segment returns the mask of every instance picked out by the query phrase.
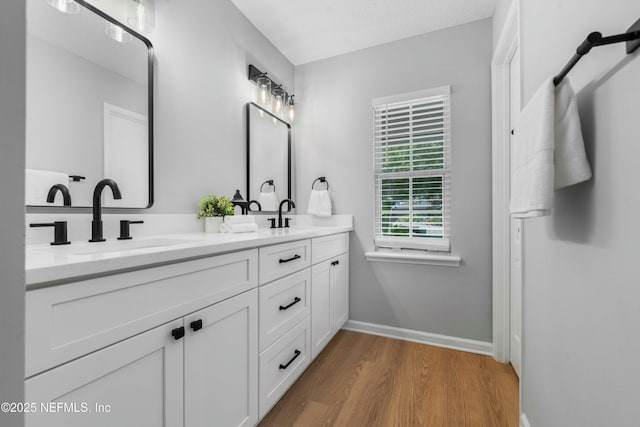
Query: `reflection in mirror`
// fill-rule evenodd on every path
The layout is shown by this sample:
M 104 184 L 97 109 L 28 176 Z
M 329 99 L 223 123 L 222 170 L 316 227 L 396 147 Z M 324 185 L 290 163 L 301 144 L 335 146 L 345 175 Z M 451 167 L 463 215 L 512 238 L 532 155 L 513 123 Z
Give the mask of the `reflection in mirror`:
M 146 208 L 152 204 L 152 48 L 150 42 L 142 36 L 126 30 L 114 20 L 82 1 L 77 1 L 81 8 L 77 14 L 62 13 L 42 0 L 27 0 L 27 55 L 26 204 L 33 206 L 62 206 L 62 197 L 57 197 L 52 205 L 45 201 L 51 185 L 62 184 L 69 188 L 73 207 L 88 207 L 92 205 L 92 195 L 95 184 L 105 177 L 117 181 L 122 193 L 122 200 L 104 199 L 104 207 Z M 72 175 L 79 176 L 75 180 L 68 177 Z
M 291 145 L 290 125 L 261 107 L 253 103 L 247 103 L 247 150 L 248 154 L 247 175 L 247 200 L 257 200 L 260 204 L 263 212 L 270 212 L 277 211 L 280 200 L 291 197 Z

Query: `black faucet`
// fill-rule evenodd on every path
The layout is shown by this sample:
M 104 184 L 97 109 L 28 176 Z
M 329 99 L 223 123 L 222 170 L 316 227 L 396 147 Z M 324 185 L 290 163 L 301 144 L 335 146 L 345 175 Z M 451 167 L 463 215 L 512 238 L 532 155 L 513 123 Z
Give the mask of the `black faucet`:
M 119 188 L 115 181 L 111 179 L 103 179 L 98 182 L 94 190 L 93 197 L 93 210 L 92 233 L 92 237 L 88 242 L 102 242 L 106 240 L 103 237 L 103 231 L 101 215 L 102 215 L 101 196 L 105 187 L 111 187 L 113 198 L 117 200 L 122 198 Z
M 283 199 L 280 203 L 278 213 L 278 228 L 283 228 L 282 217 L 282 209 L 285 203 L 288 203 L 288 211 L 289 213 L 292 208 L 295 208 L 295 204 L 292 200 L 288 199 Z M 289 224 L 289 219 L 286 219 L 285 223 L 285 227 L 289 227 L 288 222 Z
M 59 191 L 62 193 L 64 206 L 71 206 L 71 198 L 69 189 L 66 185 L 62 184 L 55 184 L 50 188 L 46 199 L 47 203 L 54 203 L 55 197 L 57 192 Z

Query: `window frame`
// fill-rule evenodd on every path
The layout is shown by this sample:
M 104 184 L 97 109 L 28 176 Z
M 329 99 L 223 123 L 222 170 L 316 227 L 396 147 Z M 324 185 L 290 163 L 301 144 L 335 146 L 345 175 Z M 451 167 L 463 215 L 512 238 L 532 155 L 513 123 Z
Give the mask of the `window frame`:
M 443 252 L 450 252 L 451 220 L 451 176 L 452 172 L 451 161 L 451 86 L 443 86 L 430 89 L 372 99 L 373 128 L 374 198 L 374 244 L 376 248 L 407 249 L 413 249 Z M 431 98 L 438 98 L 445 97 L 443 127 L 443 165 L 442 169 L 413 170 L 414 159 L 410 157 L 411 170 L 404 172 L 382 172 L 380 168 L 381 164 L 377 158 L 376 152 L 381 144 L 376 135 L 376 119 L 378 111 L 386 107 L 398 106 L 403 104 L 412 105 L 423 103 Z M 382 236 L 382 229 L 382 201 L 383 195 L 382 180 L 384 176 L 388 178 L 409 178 L 409 207 L 408 214 L 413 215 L 411 204 L 415 198 L 413 194 L 413 179 L 437 176 L 442 176 L 442 213 L 443 237 Z M 413 149 L 414 141 L 410 142 L 410 150 Z

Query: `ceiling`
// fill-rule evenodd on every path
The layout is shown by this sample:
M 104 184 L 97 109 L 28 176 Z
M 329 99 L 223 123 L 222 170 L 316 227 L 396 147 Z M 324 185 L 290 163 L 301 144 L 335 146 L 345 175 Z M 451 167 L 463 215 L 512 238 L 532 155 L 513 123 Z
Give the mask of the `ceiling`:
M 236 6 L 294 65 L 298 65 L 410 37 L 445 28 L 491 17 L 494 11 L 496 0 L 231 0 Z

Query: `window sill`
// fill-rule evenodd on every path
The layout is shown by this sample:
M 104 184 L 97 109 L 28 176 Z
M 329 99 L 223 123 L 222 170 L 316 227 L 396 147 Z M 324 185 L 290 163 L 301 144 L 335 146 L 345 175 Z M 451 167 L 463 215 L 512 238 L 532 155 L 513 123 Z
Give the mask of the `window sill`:
M 447 254 L 439 255 L 431 253 L 426 253 L 415 251 L 385 251 L 379 250 L 367 252 L 365 254 L 366 259 L 371 262 L 380 262 L 395 263 L 414 264 L 431 265 L 457 267 L 461 265 L 462 257 Z

